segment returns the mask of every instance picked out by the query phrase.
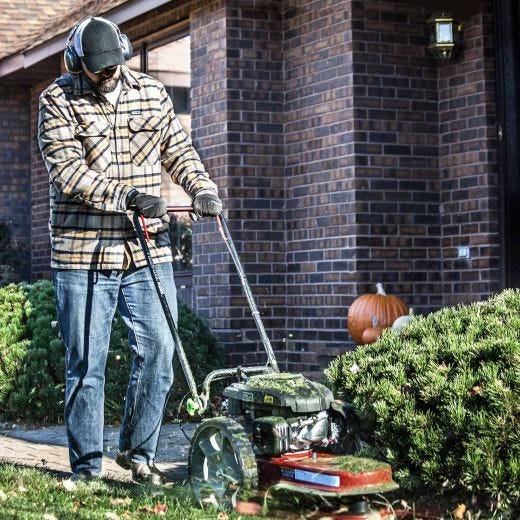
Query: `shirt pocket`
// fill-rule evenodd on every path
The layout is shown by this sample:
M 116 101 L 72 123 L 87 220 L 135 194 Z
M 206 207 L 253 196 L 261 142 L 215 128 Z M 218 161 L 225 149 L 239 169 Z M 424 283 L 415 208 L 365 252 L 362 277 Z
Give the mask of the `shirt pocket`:
M 160 146 L 161 130 L 163 122 L 160 117 L 154 116 L 146 118 L 140 117 L 128 118 L 129 131 L 130 151 L 132 162 L 136 165 L 140 166 L 146 164 L 156 164 L 160 159 Z
M 79 126 L 76 132 L 76 137 L 81 141 L 85 160 L 90 169 L 102 172 L 110 168 L 112 161 L 110 143 L 110 127 L 108 124 L 99 122 L 85 122 Z

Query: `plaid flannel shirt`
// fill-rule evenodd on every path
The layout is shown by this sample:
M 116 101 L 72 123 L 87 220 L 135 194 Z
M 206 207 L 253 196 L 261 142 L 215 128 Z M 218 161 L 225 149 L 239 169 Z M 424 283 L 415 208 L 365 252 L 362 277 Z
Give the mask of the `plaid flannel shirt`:
M 132 222 L 132 213 L 126 210 L 126 196 L 133 189 L 159 197 L 160 193 L 162 167 L 192 197 L 201 192 L 217 192 L 217 186 L 210 180 L 198 155 L 175 115 L 171 101 L 163 85 L 155 79 L 122 66 L 122 88 L 118 103 L 115 107 L 91 89 L 84 75 L 65 74 L 43 91 L 40 97 L 38 140 L 41 152 L 50 175 L 50 205 L 51 267 L 65 269 L 122 269 L 125 263 L 125 249 L 130 254 L 135 265 L 139 267 L 146 265 Z M 172 257 L 167 224 L 159 219 L 147 219 L 147 227 L 150 234 L 150 250 L 156 263 L 172 261 Z

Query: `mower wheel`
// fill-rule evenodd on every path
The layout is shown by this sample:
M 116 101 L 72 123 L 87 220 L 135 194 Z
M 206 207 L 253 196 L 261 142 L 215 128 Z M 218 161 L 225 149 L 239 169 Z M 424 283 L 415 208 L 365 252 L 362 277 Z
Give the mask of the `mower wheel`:
M 191 442 L 188 464 L 191 486 L 196 499 L 201 505 L 221 506 L 233 510 L 239 500 L 245 500 L 256 491 L 258 483 L 258 476 L 256 460 L 252 445 L 243 427 L 233 419 L 226 417 L 207 419 L 197 428 Z

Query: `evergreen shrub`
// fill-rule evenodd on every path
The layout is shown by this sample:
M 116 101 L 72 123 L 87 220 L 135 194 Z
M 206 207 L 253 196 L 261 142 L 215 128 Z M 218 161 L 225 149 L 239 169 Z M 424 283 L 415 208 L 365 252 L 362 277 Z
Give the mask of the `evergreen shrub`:
M 507 290 L 485 301 L 441 310 L 424 317 L 417 317 L 398 334 L 388 328 L 377 342 L 337 357 L 325 371 L 325 375 L 338 397 L 352 403 L 362 429 L 361 434 L 370 442 L 368 452 L 379 455 L 393 465 L 395 476 L 402 488 L 441 490 L 465 494 L 488 505 L 497 513 L 518 508 L 520 501 L 520 290 Z
M 32 284 L 13 284 L 0 288 L 0 418 L 39 423 L 59 423 L 63 421 L 64 375 L 64 347 L 58 333 L 53 286 L 48 280 L 42 280 Z M 105 391 L 105 419 L 107 424 L 119 422 L 122 416 L 132 356 L 128 344 L 126 328 L 121 318 L 116 315 L 113 324 L 107 361 Z M 217 340 L 203 319 L 195 315 L 187 305 L 179 302 L 179 332 L 197 382 L 201 382 L 209 371 L 223 366 Z M 170 398 L 170 409 L 172 414 L 182 396 L 188 391 L 180 368 L 176 365 L 174 386 Z

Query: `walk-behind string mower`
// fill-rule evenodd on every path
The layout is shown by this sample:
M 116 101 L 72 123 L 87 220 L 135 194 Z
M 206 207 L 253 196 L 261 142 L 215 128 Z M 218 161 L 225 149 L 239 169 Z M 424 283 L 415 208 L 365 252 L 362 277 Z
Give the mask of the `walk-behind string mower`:
M 235 368 L 215 370 L 208 374 L 199 389 L 196 384 L 149 250 L 144 222 L 135 212 L 134 224 L 174 340 L 176 350 L 191 396 L 186 405 L 188 413 L 201 416 L 207 411 L 210 399 L 210 386 L 215 381 L 231 377 L 236 380 L 222 391 L 227 404 L 227 415 L 203 420 L 193 434 L 189 454 L 189 478 L 195 498 L 202 505 L 212 505 L 233 508 L 237 502 L 268 491 L 272 493 L 277 489 L 287 490 L 291 493 L 331 500 L 339 500 L 348 511 L 346 518 L 369 519 L 369 496 L 394 490 L 398 487 L 393 480 L 390 466 L 380 461 L 349 455 L 349 408 L 335 399 L 327 387 L 297 374 L 280 372 L 270 343 L 225 219 L 221 214 L 216 219 L 217 225 L 236 268 L 254 320 L 267 355 L 267 364 L 258 366 L 240 366 Z M 191 212 L 191 207 L 170 207 L 168 212 Z

